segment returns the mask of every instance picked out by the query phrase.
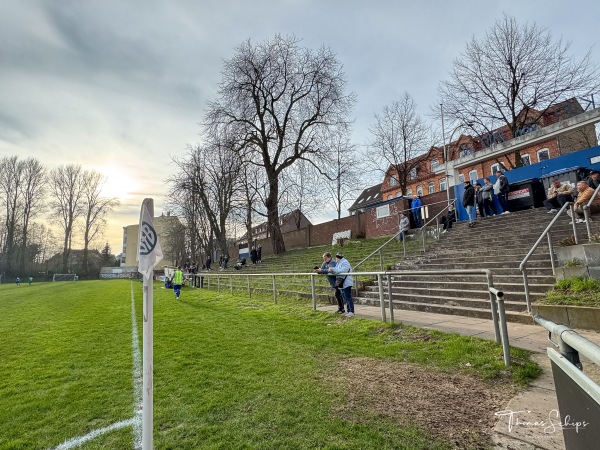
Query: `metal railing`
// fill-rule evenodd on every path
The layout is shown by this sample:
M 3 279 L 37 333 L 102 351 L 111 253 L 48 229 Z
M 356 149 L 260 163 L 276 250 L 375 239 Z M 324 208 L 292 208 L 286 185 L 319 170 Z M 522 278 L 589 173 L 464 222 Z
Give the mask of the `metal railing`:
M 576 214 L 572 202 L 566 202 L 557 213 L 537 240 L 519 265 L 519 269 L 522 273 L 527 307 L 527 311 L 531 313 L 531 302 L 527 274 L 527 262 L 546 236 L 547 238 L 552 269 L 553 274 L 555 274 L 555 265 L 553 245 L 552 243 L 550 231 L 561 215 L 569 208 L 571 208 L 572 214 L 572 222 L 574 236 L 576 245 L 578 242 L 578 238 L 576 226 Z
M 415 229 L 422 233 L 423 251 L 424 253 L 426 250 L 426 244 L 427 226 L 435 220 L 436 222 L 436 231 L 434 236 L 436 240 L 440 240 L 439 222 L 439 218 L 443 212 L 447 210 L 451 204 L 454 205 L 457 199 L 451 199 L 450 202 L 446 200 L 423 206 L 430 206 L 442 203 L 447 203 L 447 206 L 440 211 L 437 215 L 430 219 L 420 228 Z M 383 271 L 383 257 L 382 250 L 392 242 L 398 239 L 402 231 L 398 231 L 397 233 L 354 266 L 354 269 L 358 268 L 364 263 L 369 260 L 378 253 L 380 261 L 380 270 Z M 406 233 L 405 233 L 402 240 L 404 257 L 406 257 Z M 399 211 L 398 214 L 407 212 L 411 214 L 411 209 Z
M 390 322 L 394 322 L 394 310 L 392 286 L 392 277 L 406 275 L 414 276 L 449 275 L 484 275 L 486 280 L 496 343 L 503 346 L 505 366 L 510 366 L 510 359 L 509 342 L 504 305 L 504 293 L 493 286 L 493 275 L 490 269 L 449 269 L 448 270 L 412 271 L 386 271 L 341 273 L 336 276 L 367 276 L 376 277 L 377 283 L 382 322 L 387 322 L 386 302 L 389 307 L 389 314 Z M 290 277 L 310 278 L 310 294 L 313 310 L 317 309 L 316 277 L 325 277 L 315 273 L 277 273 L 257 274 L 215 273 L 190 274 L 193 280 L 191 286 L 211 288 L 211 283 L 219 291 L 223 288 L 228 289 L 232 293 L 236 290 L 246 290 L 250 299 L 253 292 L 260 291 L 267 293 L 272 291 L 274 304 L 277 304 L 278 293 L 283 292 L 284 288 L 278 291 L 276 279 L 283 277 L 289 285 Z M 263 278 L 269 279 L 268 283 L 263 282 L 262 286 L 252 285 L 252 280 Z M 384 285 L 384 278 L 387 283 L 387 299 L 385 298 Z M 226 281 L 223 285 L 222 279 Z

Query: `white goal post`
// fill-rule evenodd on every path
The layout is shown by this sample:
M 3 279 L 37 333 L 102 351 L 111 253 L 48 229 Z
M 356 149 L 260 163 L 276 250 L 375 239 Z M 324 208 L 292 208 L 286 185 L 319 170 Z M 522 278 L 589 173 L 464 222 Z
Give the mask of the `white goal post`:
M 52 282 L 63 281 L 78 281 L 78 276 L 75 274 L 55 274 L 54 273 Z

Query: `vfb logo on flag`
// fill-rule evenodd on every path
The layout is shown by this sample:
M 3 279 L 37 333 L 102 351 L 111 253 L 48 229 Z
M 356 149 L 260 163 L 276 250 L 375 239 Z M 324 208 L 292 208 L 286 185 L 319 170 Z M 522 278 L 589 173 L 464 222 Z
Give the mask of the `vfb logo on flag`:
M 158 237 L 156 232 L 152 225 L 142 220 L 141 228 L 140 247 L 139 255 L 145 256 L 150 254 L 154 249 L 158 241 Z

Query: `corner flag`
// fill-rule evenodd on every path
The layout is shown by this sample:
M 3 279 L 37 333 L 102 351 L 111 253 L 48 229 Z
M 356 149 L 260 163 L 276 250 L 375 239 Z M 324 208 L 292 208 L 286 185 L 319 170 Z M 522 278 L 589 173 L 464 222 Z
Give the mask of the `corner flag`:
M 163 256 L 162 250 L 153 223 L 154 210 L 153 203 L 153 199 L 147 197 L 143 202 L 140 217 L 138 243 L 138 271 L 143 274 L 146 279 L 150 279 L 153 273 L 155 265 L 162 260 Z
M 143 274 L 143 391 L 142 414 L 142 450 L 153 450 L 153 445 L 153 274 L 155 265 L 162 260 L 163 255 L 156 231 L 153 224 L 154 210 L 153 199 L 147 198 L 143 200 L 140 216 L 138 243 L 138 271 Z

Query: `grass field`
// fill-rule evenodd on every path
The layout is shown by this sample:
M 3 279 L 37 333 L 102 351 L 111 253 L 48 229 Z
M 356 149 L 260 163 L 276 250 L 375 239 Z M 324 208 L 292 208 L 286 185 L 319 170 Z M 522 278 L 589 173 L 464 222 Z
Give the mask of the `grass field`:
M 365 411 L 360 416 L 339 414 L 348 394 L 344 380 L 336 379 L 335 372 L 338 362 L 353 356 L 415 362 L 435 370 L 470 373 L 479 378 L 494 378 L 506 373 L 502 364 L 502 348 L 487 341 L 428 331 L 428 340 L 401 339 L 396 327 L 369 320 L 340 320 L 335 315 L 312 311 L 306 300 L 282 299 L 274 306 L 270 295 L 252 297 L 185 288 L 179 301 L 156 283 L 154 323 L 154 440 L 156 449 L 231 448 L 322 448 L 361 449 L 372 448 L 441 449 L 452 448 L 451 443 L 430 436 L 425 430 Z M 64 442 L 134 417 L 137 398 L 134 386 L 135 369 L 132 340 L 132 299 L 133 295 L 140 343 L 142 339 L 142 283 L 117 280 L 0 286 L 0 449 L 51 449 Z M 125 426 L 87 441 L 79 449 L 132 449 L 137 438 L 133 426 Z M 510 370 L 515 383 L 525 383 L 538 374 L 539 368 L 529 361 L 527 351 L 512 350 L 514 364 Z

